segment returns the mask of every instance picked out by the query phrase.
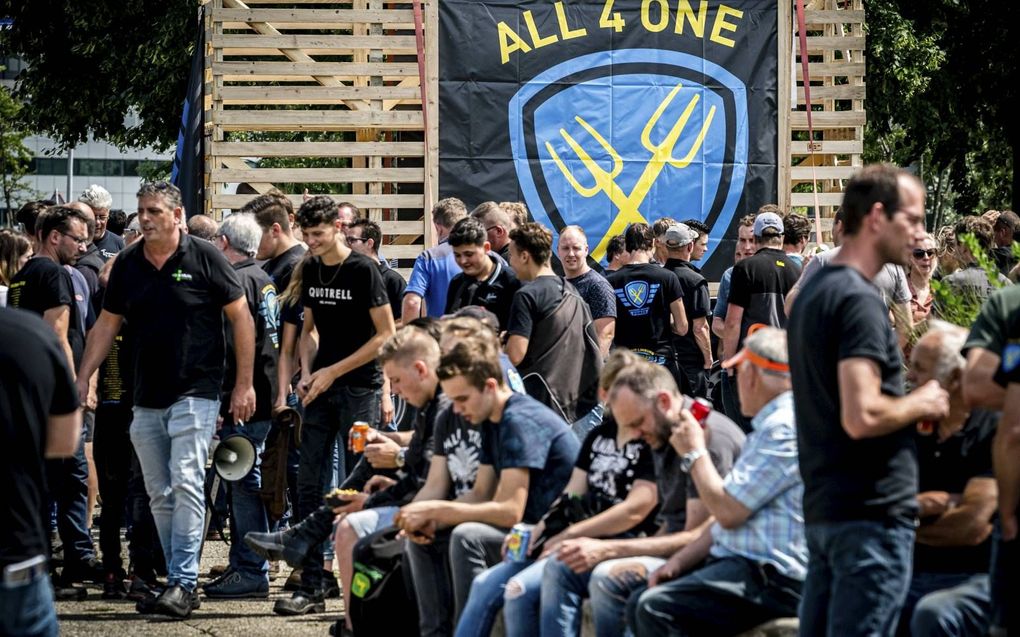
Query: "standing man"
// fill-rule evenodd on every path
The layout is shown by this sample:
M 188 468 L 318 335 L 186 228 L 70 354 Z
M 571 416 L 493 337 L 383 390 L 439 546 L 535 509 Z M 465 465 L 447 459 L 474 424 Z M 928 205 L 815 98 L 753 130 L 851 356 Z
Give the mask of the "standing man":
M 376 358 L 382 345 L 394 332 L 392 313 L 377 265 L 373 260 L 351 250 L 345 243 L 337 206 L 329 196 L 315 196 L 304 202 L 298 212 L 297 219 L 313 259 L 306 262 L 302 272 L 302 298 L 304 317 L 301 344 L 303 360 L 311 361 L 310 366 L 302 370 L 297 392 L 307 410 L 301 433 L 301 454 L 298 472 L 297 520 L 302 520 L 319 508 L 330 470 L 334 445 L 338 434 L 346 441 L 351 427 L 356 421 L 375 422 L 379 414 L 383 377 Z M 287 615 L 324 611 L 323 580 L 325 575 L 321 546 L 316 546 L 305 558 L 301 578 L 301 588 L 289 598 L 276 601 L 274 612 Z M 355 462 L 353 454 L 349 452 L 340 456 L 340 482 Z
M 708 283 L 698 268 L 691 263 L 699 236 L 685 224 L 678 224 L 668 228 L 663 237 L 663 243 L 667 251 L 667 259 L 663 266 L 674 273 L 679 280 L 689 329 L 686 335 L 674 335 L 673 342 L 678 366 L 687 379 L 690 395 L 697 397 L 708 397 L 708 379 L 713 363 L 710 329 L 707 318 L 711 310 Z
M 429 248 L 417 257 L 404 296 L 401 317 L 403 324 L 425 315 L 437 318 L 443 315 L 447 293 L 451 280 L 460 270 L 448 241 L 449 234 L 455 224 L 467 215 L 467 210 L 461 200 L 451 197 L 438 201 L 433 208 L 431 214 L 438 245 Z
M 803 635 L 893 635 L 909 584 L 917 513 L 918 464 L 911 426 L 919 420 L 942 420 L 949 413 L 948 394 L 934 379 L 904 396 L 901 360 L 896 336 L 890 325 L 887 307 L 871 281 L 886 263 L 904 264 L 909 248 L 924 235 L 924 187 L 914 176 L 887 164 L 862 168 L 846 185 L 842 206 L 845 216 L 844 240 L 840 255 L 803 287 L 790 320 L 790 364 L 798 427 L 799 463 L 805 489 L 804 510 L 809 559 L 800 614 Z
M 0 590 L 0 635 L 57 635 L 59 631 L 50 582 L 47 576 L 48 530 L 45 522 L 49 519 L 44 459 L 67 458 L 80 451 L 81 416 L 71 368 L 63 348 L 50 326 L 29 313 L 0 307 L 0 440 L 0 477 L 6 487 L 0 491 L 0 507 L 6 518 L 0 529 L 0 571 L 3 575 Z
M 492 201 L 481 203 L 471 211 L 470 216 L 482 223 L 491 250 L 497 253 L 504 261 L 509 262 L 510 256 L 510 232 L 517 227 L 517 223 L 513 216 L 507 211 L 505 206 Z
M 80 194 L 78 201 L 85 204 L 91 208 L 95 216 L 95 230 L 93 236 L 93 242 L 101 258 L 104 263 L 125 248 L 124 240 L 119 236 L 108 230 L 108 222 L 110 218 L 110 209 L 112 205 L 112 197 L 108 191 L 101 186 L 94 184 Z
M 376 222 L 366 219 L 357 219 L 347 227 L 346 240 L 351 249 L 373 260 L 377 264 L 391 307 L 395 321 L 399 321 L 402 307 L 402 301 L 407 284 L 403 277 L 379 256 L 379 248 L 382 243 L 382 232 L 380 226 Z
M 755 246 L 753 230 L 755 215 L 747 215 L 741 218 L 738 228 L 738 237 L 734 255 L 734 265 L 725 270 L 720 280 L 715 307 L 713 311 L 712 322 L 712 332 L 722 340 L 725 336 L 725 321 L 728 310 L 728 301 L 732 272 L 735 264 L 753 255 L 755 251 Z
M 218 247 L 236 274 L 244 291 L 247 309 L 255 324 L 255 341 L 253 383 L 256 398 L 255 411 L 244 423 L 229 413 L 229 397 L 236 383 L 237 368 L 234 362 L 234 343 L 229 331 L 226 335 L 227 366 L 223 384 L 220 416 L 224 424 L 219 431 L 220 440 L 231 434 L 239 433 L 249 438 L 257 450 L 256 462 L 252 471 L 229 489 L 231 538 L 243 538 L 247 532 L 268 533 L 268 519 L 260 493 L 261 485 L 260 458 L 271 424 L 273 404 L 277 393 L 277 367 L 279 352 L 279 310 L 276 288 L 266 272 L 253 261 L 264 232 L 251 214 L 235 214 L 224 220 L 214 244 Z M 260 558 L 242 542 L 236 541 L 230 545 L 229 567 L 226 573 L 204 587 L 205 596 L 212 598 L 266 597 L 268 593 L 268 562 Z
M 138 193 L 138 217 L 144 238 L 123 251 L 112 268 L 101 315 L 90 334 L 78 378 L 79 395 L 86 396 L 87 380 L 105 358 L 125 319 L 133 326 L 135 337 L 135 397 L 130 435 L 140 461 L 147 492 L 168 567 L 167 587 L 157 598 L 138 602 L 139 613 L 155 612 L 184 619 L 200 605 L 196 589 L 205 507 L 203 481 L 209 446 L 216 423 L 224 371 L 224 313 L 232 324 L 237 378 L 230 400 L 230 412 L 235 420 L 248 421 L 256 408 L 253 385 L 254 325 L 238 278 L 222 255 L 210 243 L 190 237 L 179 229 L 184 213 L 179 188 L 165 182 L 143 184 Z
M 625 241 L 622 234 L 613 237 L 607 242 L 606 257 L 607 264 L 605 268 L 606 272 L 613 272 L 618 270 L 628 263 L 630 258 L 625 246 Z
M 445 313 L 451 314 L 465 307 L 476 305 L 491 311 L 498 318 L 500 331 L 507 328 L 513 296 L 520 287 L 520 283 L 513 270 L 503 258 L 490 250 L 491 246 L 481 221 L 472 217 L 459 220 L 452 230 L 449 239 L 456 261 L 461 270 L 451 282 L 446 300 Z
M 589 247 L 585 233 L 581 226 L 568 226 L 561 231 L 557 250 L 566 275 L 567 281 L 571 283 L 589 306 L 603 356 L 607 356 L 614 337 L 617 312 L 615 294 L 612 287 L 604 277 L 589 266 L 587 259 L 589 252 Z
M 286 196 L 275 194 L 265 194 L 255 198 L 242 208 L 241 213 L 251 213 L 262 230 L 262 235 L 255 258 L 264 262 L 262 267 L 269 276 L 279 293 L 284 292 L 288 286 L 294 269 L 305 253 L 306 248 L 294 238 L 291 221 L 294 215 L 292 204 Z
M 700 220 L 691 218 L 681 222 L 697 234 L 692 251 L 691 257 L 688 261 L 692 262 L 699 261 L 703 258 L 707 250 L 710 234 L 710 227 Z
M 787 256 L 803 269 L 803 253 L 811 233 L 811 224 L 806 216 L 791 212 L 783 217 L 784 231 L 784 238 L 783 249 Z

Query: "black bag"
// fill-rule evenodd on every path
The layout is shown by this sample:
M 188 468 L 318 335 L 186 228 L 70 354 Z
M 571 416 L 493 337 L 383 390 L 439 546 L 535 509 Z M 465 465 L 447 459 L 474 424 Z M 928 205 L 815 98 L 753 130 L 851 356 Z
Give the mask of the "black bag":
M 404 540 L 396 538 L 400 530 L 396 527 L 389 527 L 367 536 L 358 541 L 353 550 L 354 574 L 347 600 L 348 608 L 355 635 L 364 636 L 393 635 L 415 635 L 420 632 L 416 599 L 403 565 L 403 550 Z

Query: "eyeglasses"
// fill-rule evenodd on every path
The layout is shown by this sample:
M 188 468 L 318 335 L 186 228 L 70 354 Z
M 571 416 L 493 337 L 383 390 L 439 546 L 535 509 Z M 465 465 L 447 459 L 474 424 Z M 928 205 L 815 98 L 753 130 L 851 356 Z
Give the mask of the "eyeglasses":
M 80 246 L 87 246 L 89 242 L 89 238 L 79 238 L 69 233 L 65 232 L 59 232 L 64 236 L 70 238 L 77 244 Z
M 502 227 L 498 225 L 493 225 L 485 228 L 486 232 L 490 232 L 497 229 L 501 229 Z
M 370 239 L 367 238 L 357 237 L 352 237 L 348 236 L 347 239 L 348 242 L 365 242 Z
M 914 249 L 912 254 L 915 259 L 920 259 L 925 257 L 932 258 L 937 255 L 937 250 L 933 249 Z

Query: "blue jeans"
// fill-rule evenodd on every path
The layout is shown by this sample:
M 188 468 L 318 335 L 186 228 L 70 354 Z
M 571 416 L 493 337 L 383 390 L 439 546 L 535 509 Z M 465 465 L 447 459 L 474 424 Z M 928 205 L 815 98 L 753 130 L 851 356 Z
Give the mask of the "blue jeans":
M 135 406 L 130 435 L 140 462 L 153 516 L 166 561 L 168 585 L 178 584 L 192 591 L 197 583 L 205 510 L 204 471 L 220 405 L 219 400 L 185 397 L 164 410 Z
M 913 525 L 903 521 L 861 521 L 807 524 L 806 535 L 809 551 L 808 571 L 803 588 L 803 600 L 800 611 L 800 634 L 816 636 L 833 635 L 882 635 L 891 637 L 895 634 L 901 610 L 906 598 L 910 583 L 915 533 Z
M 582 609 L 592 571 L 576 573 L 562 562 L 554 558 L 546 560 L 541 583 L 540 621 L 541 635 L 580 635 L 582 619 Z
M 40 573 L 27 582 L 15 584 L 0 583 L 0 635 L 15 637 L 57 637 L 59 631 L 52 590 L 48 576 L 44 573 Z
M 534 637 L 539 625 L 539 609 L 541 594 L 542 574 L 546 560 L 539 561 L 514 562 L 504 561 L 478 574 L 473 580 L 467 602 L 456 628 L 455 637 L 487 637 L 491 632 L 493 624 L 500 609 L 504 610 L 505 637 Z
M 991 574 L 992 620 L 993 629 L 990 633 L 997 637 L 1008 634 L 1020 634 L 1020 611 L 1015 600 L 1020 599 L 1020 538 L 1007 542 L 1002 540 L 1000 523 L 996 521 L 993 539 Z
M 257 555 L 241 540 L 249 532 L 265 533 L 269 531 L 268 520 L 263 502 L 260 496 L 261 483 L 260 464 L 271 421 L 248 422 L 244 426 L 224 425 L 219 432 L 220 440 L 233 433 L 245 434 L 254 444 L 258 453 L 255 466 L 249 474 L 241 480 L 228 485 L 231 502 L 230 524 L 232 541 L 230 546 L 229 559 L 231 569 L 248 578 L 268 581 L 268 562 Z
M 322 498 L 333 472 L 333 453 L 338 437 L 346 443 L 349 430 L 355 421 L 375 422 L 378 418 L 380 393 L 379 389 L 333 385 L 307 406 L 300 440 L 301 454 L 298 475 L 298 495 L 297 520 L 302 521 L 322 504 Z M 309 593 L 316 592 L 321 588 L 325 572 L 323 568 L 323 544 L 311 549 L 302 564 L 302 588 Z M 345 468 L 348 464 L 345 454 L 339 454 L 339 477 L 341 482 L 346 473 Z
M 644 588 L 649 574 L 666 562 L 662 557 L 640 556 L 608 560 L 597 565 L 591 574 L 588 584 L 588 591 L 596 637 L 618 637 L 632 634 L 626 625 L 626 612 L 628 601 L 633 593 Z M 570 581 L 565 579 L 565 584 Z
M 991 600 L 988 574 L 948 573 L 914 573 L 900 621 L 899 635 L 918 637 L 946 637 L 983 636 L 987 634 L 990 626 Z
M 58 532 L 64 547 L 65 565 L 74 565 L 89 561 L 96 556 L 87 523 L 88 479 L 88 467 L 85 456 L 84 449 L 86 431 L 83 426 L 78 445 L 73 456 L 67 458 L 46 460 L 47 484 L 50 496 L 56 503 Z

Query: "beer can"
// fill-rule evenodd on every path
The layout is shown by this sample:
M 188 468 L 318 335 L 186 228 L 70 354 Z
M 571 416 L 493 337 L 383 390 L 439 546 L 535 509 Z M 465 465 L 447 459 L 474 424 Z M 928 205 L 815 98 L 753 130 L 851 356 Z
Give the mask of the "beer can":
M 527 560 L 527 554 L 531 539 L 532 529 L 531 525 L 521 524 L 516 524 L 511 529 L 509 538 L 507 542 L 507 561 L 520 563 Z
M 935 422 L 931 420 L 922 420 L 917 423 L 917 430 L 919 434 L 927 436 L 933 434 L 935 427 Z
M 358 421 L 353 424 L 351 436 L 352 451 L 355 453 L 363 453 L 364 451 L 368 433 L 370 426 L 367 422 Z
M 711 402 L 704 398 L 694 398 L 690 407 L 690 411 L 692 415 L 699 423 L 705 429 L 708 417 L 713 410 L 713 406 Z

